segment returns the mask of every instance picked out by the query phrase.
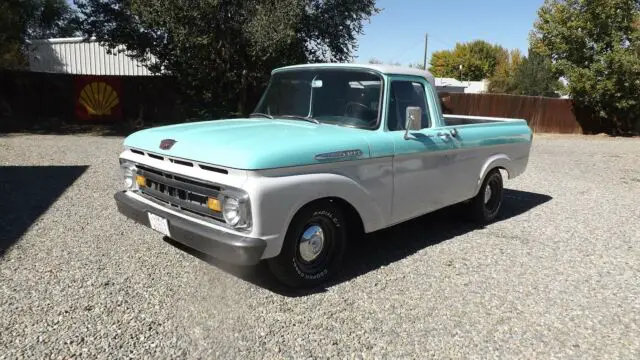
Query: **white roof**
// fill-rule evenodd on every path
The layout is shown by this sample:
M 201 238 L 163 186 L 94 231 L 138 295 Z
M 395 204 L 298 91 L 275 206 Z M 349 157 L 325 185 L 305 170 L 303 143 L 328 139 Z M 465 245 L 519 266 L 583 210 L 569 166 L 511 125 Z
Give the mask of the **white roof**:
M 69 37 L 67 38 L 61 38 L 39 39 L 33 39 L 27 40 L 27 43 L 34 44 L 52 44 L 73 43 L 81 43 L 86 41 L 90 41 L 92 42 L 97 40 L 94 38 L 86 39 L 83 37 Z
M 436 86 L 445 86 L 462 87 L 466 87 L 469 85 L 465 83 L 458 80 L 454 78 L 435 78 Z
M 346 63 L 313 63 L 311 64 L 304 64 L 287 66 L 275 69 L 272 73 L 286 70 L 312 68 L 341 68 L 364 69 L 372 70 L 384 74 L 406 75 L 423 77 L 433 84 L 435 83 L 434 77 L 429 71 L 416 68 L 379 64 L 368 64 Z

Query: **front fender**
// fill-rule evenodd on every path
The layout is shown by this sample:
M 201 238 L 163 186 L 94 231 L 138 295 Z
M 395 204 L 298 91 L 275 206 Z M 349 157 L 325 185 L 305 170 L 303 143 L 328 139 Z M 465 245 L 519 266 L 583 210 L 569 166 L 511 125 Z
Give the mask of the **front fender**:
M 255 233 L 262 237 L 271 239 L 263 256 L 265 258 L 276 256 L 279 252 L 288 227 L 295 214 L 305 205 L 315 200 L 330 197 L 335 197 L 343 199 L 352 205 L 360 215 L 366 233 L 384 227 L 385 221 L 384 212 L 379 204 L 375 203 L 369 191 L 352 179 L 342 175 L 327 173 L 315 173 L 275 177 L 269 177 L 249 178 L 245 186 L 250 195 Z

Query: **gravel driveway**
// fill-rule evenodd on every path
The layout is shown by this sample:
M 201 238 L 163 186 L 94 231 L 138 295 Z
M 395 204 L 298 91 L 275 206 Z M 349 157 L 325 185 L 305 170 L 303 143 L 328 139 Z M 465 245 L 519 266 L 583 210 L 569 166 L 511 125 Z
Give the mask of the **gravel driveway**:
M 0 248 L 8 249 L 0 254 L 0 359 L 41 358 L 111 358 L 132 357 L 155 358 L 490 358 L 640 358 L 640 140 L 571 136 L 536 136 L 528 171 L 520 178 L 505 182 L 508 189 L 502 220 L 480 230 L 456 219 L 455 211 L 445 210 L 373 235 L 357 244 L 344 275 L 325 290 L 311 293 L 290 293 L 279 287 L 263 268 L 238 268 L 225 265 L 173 244 L 151 230 L 133 223 L 117 213 L 112 195 L 121 187 L 117 158 L 123 138 L 82 136 L 0 136 Z

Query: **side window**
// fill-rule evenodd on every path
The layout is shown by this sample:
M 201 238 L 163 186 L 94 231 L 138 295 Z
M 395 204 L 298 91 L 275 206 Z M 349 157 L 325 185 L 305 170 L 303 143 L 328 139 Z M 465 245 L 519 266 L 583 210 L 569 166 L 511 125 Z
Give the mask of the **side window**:
M 389 131 L 405 130 L 405 124 L 406 108 L 410 106 L 422 108 L 422 128 L 427 128 L 431 126 L 426 97 L 426 93 L 422 83 L 409 81 L 391 81 L 388 117 L 387 122 Z

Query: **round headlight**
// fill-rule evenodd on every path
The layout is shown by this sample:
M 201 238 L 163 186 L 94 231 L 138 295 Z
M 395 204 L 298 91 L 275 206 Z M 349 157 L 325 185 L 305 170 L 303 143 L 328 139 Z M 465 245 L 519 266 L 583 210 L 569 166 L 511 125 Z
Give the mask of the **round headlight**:
M 135 164 L 128 162 L 121 162 L 121 168 L 123 173 L 125 189 L 130 190 L 137 190 L 137 184 L 135 180 L 136 173 L 136 169 Z
M 239 224 L 242 219 L 241 207 L 240 203 L 237 198 L 230 197 L 226 197 L 223 204 L 223 215 L 226 222 L 230 225 L 234 227 Z
M 134 182 L 132 177 L 125 177 L 124 182 L 125 186 L 127 189 L 131 189 L 133 186 Z

